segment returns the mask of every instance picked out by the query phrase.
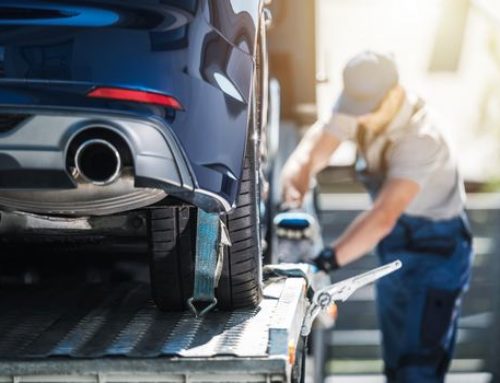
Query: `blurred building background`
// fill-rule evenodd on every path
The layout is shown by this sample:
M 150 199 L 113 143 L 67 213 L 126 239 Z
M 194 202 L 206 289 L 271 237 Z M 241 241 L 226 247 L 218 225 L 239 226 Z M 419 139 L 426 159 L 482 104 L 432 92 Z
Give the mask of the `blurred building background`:
M 465 300 L 456 357 L 452 367 L 453 375 L 449 382 L 500 382 L 500 235 L 500 68 L 500 1 L 493 0 L 274 0 L 272 6 L 274 25 L 270 32 L 270 52 L 272 72 L 282 83 L 283 120 L 282 133 L 289 136 L 302 132 L 319 116 L 327 116 L 341 87 L 341 71 L 348 58 L 362 50 L 371 49 L 393 52 L 399 64 L 403 83 L 411 90 L 425 98 L 439 118 L 443 129 L 455 148 L 466 180 L 469 197 L 468 208 L 475 234 L 476 259 L 471 289 Z M 323 336 L 328 348 L 325 366 L 326 375 L 333 375 L 332 382 L 381 382 L 380 340 L 373 302 L 373 289 L 365 289 L 340 308 L 340 318 L 336 330 Z M 354 145 L 346 143 L 332 160 L 332 166 L 319 176 L 319 203 L 326 240 L 332 240 L 360 210 L 369 206 L 368 198 L 353 178 Z M 376 265 L 375 257 L 369 256 L 334 276 L 340 279 Z

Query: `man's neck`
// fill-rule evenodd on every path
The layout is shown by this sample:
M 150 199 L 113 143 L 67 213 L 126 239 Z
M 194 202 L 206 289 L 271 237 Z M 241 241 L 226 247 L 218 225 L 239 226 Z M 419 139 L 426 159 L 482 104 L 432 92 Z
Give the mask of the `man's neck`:
M 413 97 L 406 95 L 404 100 L 398 112 L 392 121 L 388 126 L 384 132 L 387 133 L 397 130 L 401 129 L 407 126 L 411 119 L 413 115 L 414 109 L 414 103 L 412 100 Z

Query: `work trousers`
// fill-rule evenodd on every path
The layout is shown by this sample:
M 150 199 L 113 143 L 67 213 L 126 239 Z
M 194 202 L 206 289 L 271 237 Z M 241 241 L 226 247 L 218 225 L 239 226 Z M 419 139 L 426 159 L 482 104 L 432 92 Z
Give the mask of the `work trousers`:
M 452 357 L 456 338 L 461 299 L 468 286 L 473 255 L 472 246 L 472 238 L 465 214 L 449 220 L 437 221 L 403 215 L 400 219 L 392 233 L 381 242 L 377 249 L 378 255 L 383 264 L 399 259 L 403 264 L 402 269 L 380 280 L 377 285 L 377 308 L 382 337 L 385 372 L 388 382 L 423 383 L 443 382 Z

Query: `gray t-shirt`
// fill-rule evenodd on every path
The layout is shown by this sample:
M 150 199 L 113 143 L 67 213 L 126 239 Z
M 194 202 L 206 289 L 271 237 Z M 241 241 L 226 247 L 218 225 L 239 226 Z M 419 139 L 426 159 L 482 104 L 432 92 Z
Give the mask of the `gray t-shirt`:
M 413 100 L 407 99 L 396 117 L 383 134 L 365 134 L 363 146 L 356 138 L 360 136 L 354 127 L 341 118 L 334 117 L 323 126 L 341 140 L 351 139 L 357 142 L 359 154 L 365 160 L 368 176 L 382 175 L 387 179 L 406 179 L 416 182 L 422 189 L 406 210 L 406 214 L 428 218 L 435 220 L 449 219 L 460 214 L 464 208 L 465 196 L 463 182 L 457 168 L 457 164 L 447 141 L 434 124 L 421 100 Z

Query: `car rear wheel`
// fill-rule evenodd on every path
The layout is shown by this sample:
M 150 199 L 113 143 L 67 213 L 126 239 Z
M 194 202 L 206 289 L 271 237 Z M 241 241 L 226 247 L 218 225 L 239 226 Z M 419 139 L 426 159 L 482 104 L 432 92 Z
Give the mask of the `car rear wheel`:
M 232 246 L 224 248 L 222 273 L 216 292 L 219 308 L 225 310 L 258 306 L 261 299 L 261 277 L 262 273 L 261 260 L 259 205 L 258 164 L 254 139 L 248 139 L 244 167 L 236 208 L 223 219 L 229 231 Z M 151 288 L 153 300 L 161 310 L 176 311 L 185 309 L 187 300 L 192 297 L 194 282 L 194 258 L 196 246 L 196 238 L 197 208 L 188 206 L 167 206 L 149 209 L 149 241 Z
M 168 207 L 149 208 L 148 213 L 150 277 L 152 297 L 159 309 L 166 311 L 180 311 L 185 308 L 187 300 L 192 296 L 194 281 L 194 261 L 197 209 L 190 206 L 168 206 Z
M 260 199 L 258 180 L 258 163 L 256 151 L 256 145 L 253 139 L 248 138 L 244 169 L 242 177 L 239 196 L 237 200 L 236 207 L 225 219 L 233 246 L 225 248 L 222 274 L 217 291 L 217 296 L 220 308 L 226 310 L 247 307 L 254 307 L 259 304 L 262 296 L 261 282 L 262 268 L 260 224 L 260 215 L 259 211 Z

